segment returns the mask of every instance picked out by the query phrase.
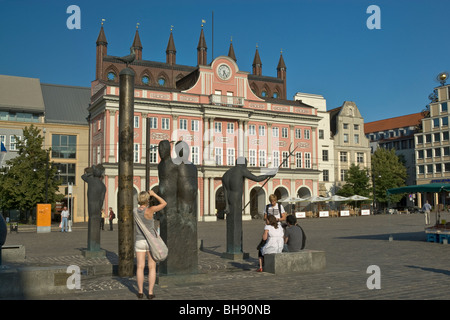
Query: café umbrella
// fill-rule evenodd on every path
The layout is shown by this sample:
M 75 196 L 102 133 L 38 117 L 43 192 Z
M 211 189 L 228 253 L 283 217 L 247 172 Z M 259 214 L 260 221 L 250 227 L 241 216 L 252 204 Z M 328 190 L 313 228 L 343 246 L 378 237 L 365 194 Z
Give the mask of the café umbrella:
M 280 199 L 280 202 L 285 203 L 290 203 L 290 204 L 294 203 L 301 202 L 305 201 L 305 199 L 296 197 L 288 197 Z M 290 206 L 290 212 L 292 215 L 292 206 Z

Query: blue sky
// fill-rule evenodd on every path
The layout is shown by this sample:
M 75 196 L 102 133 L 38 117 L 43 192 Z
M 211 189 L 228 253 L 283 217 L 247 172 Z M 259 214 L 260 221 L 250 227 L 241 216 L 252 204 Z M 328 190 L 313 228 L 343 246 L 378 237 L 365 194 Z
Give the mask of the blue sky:
M 264 75 L 275 76 L 281 49 L 287 68 L 287 96 L 290 100 L 298 92 L 321 94 L 327 99 L 328 110 L 340 106 L 346 100 L 355 102 L 367 122 L 419 112 L 429 103 L 428 96 L 439 83 L 434 79 L 440 71 L 450 71 L 450 49 L 448 13 L 450 9 L 450 1 L 442 0 L 240 0 L 141 1 L 93 0 L 0 0 L 0 74 L 38 78 L 44 83 L 80 86 L 89 86 L 95 75 L 95 45 L 102 19 L 106 19 L 104 27 L 108 43 L 108 54 L 120 56 L 128 54 L 138 22 L 143 49 L 143 59 L 165 62 L 165 52 L 172 24 L 178 64 L 196 65 L 196 52 L 202 19 L 206 20 L 204 30 L 208 47 L 208 59 L 227 54 L 231 36 L 240 70 L 251 72 L 256 44 L 262 61 Z M 71 14 L 65 13 L 71 4 L 80 7 L 81 29 L 68 29 L 66 23 Z M 366 21 L 372 16 L 366 12 L 370 4 L 380 7 L 381 29 L 367 29 Z M 214 11 L 214 30 L 211 22 Z

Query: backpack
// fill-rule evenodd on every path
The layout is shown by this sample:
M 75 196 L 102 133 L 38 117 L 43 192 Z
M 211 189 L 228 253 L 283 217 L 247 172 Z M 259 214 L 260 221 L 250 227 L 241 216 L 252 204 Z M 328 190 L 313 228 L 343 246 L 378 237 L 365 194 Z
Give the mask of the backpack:
M 277 201 L 276 205 L 278 208 L 280 216 L 281 218 L 281 211 L 279 203 Z M 266 206 L 266 210 L 265 211 L 267 215 L 269 214 L 268 211 L 268 209 L 271 204 L 267 204 Z

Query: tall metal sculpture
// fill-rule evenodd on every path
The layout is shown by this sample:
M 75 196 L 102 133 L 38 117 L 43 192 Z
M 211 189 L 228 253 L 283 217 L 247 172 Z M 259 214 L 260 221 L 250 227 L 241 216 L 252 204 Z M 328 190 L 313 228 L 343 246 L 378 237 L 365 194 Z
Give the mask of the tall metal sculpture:
M 247 168 L 247 158 L 239 157 L 236 162 L 235 166 L 226 171 L 222 178 L 222 182 L 224 190 L 226 205 L 225 209 L 227 225 L 227 239 L 226 252 L 221 256 L 230 259 L 242 259 L 244 256 L 242 240 L 242 213 L 243 209 L 242 204 L 242 196 L 244 189 L 244 182 L 245 178 L 258 182 L 265 180 L 274 176 L 272 175 L 266 175 L 254 176 Z
M 100 250 L 100 229 L 101 211 L 102 209 L 106 191 L 106 187 L 102 181 L 102 177 L 104 173 L 104 167 L 101 165 L 93 165 L 93 166 L 85 169 L 85 173 L 81 177 L 88 185 L 87 197 L 88 201 L 88 213 L 89 217 L 88 228 L 88 240 L 87 251 L 84 253 L 86 257 L 95 257 L 104 255 L 104 251 Z
M 133 123 L 134 111 L 134 81 L 135 75 L 134 71 L 127 67 L 120 72 L 119 77 L 119 144 L 118 201 L 118 223 L 119 263 L 118 272 L 119 276 L 126 277 L 133 276 L 134 270 L 134 228 L 133 205 L 133 153 L 134 131 Z M 127 60 L 127 66 L 131 61 Z
M 162 161 L 158 164 L 159 186 L 159 191 L 160 195 L 167 203 L 160 218 L 160 228 L 161 236 L 166 243 L 169 249 L 169 254 L 166 260 L 160 264 L 160 274 L 170 275 L 181 274 L 190 274 L 198 272 L 197 218 L 197 203 L 198 175 L 196 166 L 187 160 L 189 153 L 189 146 L 184 142 L 178 142 L 175 147 L 177 157 L 172 159 L 171 156 L 171 146 L 169 141 L 165 140 L 160 142 L 159 147 L 159 153 Z

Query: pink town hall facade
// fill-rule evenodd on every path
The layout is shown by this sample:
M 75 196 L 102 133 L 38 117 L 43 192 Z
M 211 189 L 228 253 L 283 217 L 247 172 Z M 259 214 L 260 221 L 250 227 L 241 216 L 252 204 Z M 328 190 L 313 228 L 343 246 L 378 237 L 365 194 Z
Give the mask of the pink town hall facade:
M 128 66 L 135 72 L 134 111 L 134 197 L 148 185 L 151 189 L 158 190 L 158 169 L 159 157 L 157 146 L 163 140 L 187 142 L 190 149 L 189 160 L 196 165 L 198 172 L 198 221 L 212 221 L 226 207 L 221 179 L 224 173 L 235 164 L 238 157 L 246 157 L 250 172 L 259 176 L 264 168 L 279 168 L 277 174 L 265 184 L 246 180 L 243 192 L 243 203 L 248 204 L 243 213 L 244 220 L 262 214 L 269 195 L 275 193 L 279 199 L 291 196 L 305 197 L 318 194 L 319 184 L 317 127 L 320 119 L 315 108 L 299 101 L 286 100 L 286 68 L 281 54 L 277 69 L 277 77 L 263 76 L 258 50 L 256 49 L 252 73 L 240 70 L 235 57 L 232 42 L 228 55 L 218 56 L 207 64 L 207 50 L 202 27 L 197 50 L 197 66 L 176 65 L 176 51 L 172 31 L 169 37 L 165 63 L 142 59 L 142 43 L 137 29 L 133 43 L 137 59 Z M 89 109 L 90 139 L 90 164 L 102 164 L 105 169 L 104 182 L 107 188 L 104 208 L 112 207 L 117 213 L 118 185 L 118 156 L 119 72 L 127 66 L 115 57 L 107 54 L 107 43 L 103 25 L 97 40 L 96 79 L 91 83 L 92 95 Z M 145 152 L 150 144 L 150 153 Z

